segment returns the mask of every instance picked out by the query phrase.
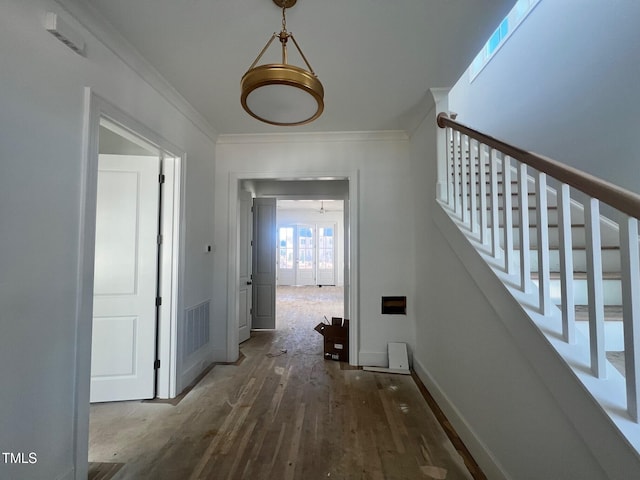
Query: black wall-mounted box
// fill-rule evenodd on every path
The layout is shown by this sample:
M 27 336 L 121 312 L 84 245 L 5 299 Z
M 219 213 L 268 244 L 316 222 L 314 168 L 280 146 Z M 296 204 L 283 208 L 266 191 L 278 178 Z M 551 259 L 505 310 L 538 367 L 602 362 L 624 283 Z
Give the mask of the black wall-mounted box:
M 381 314 L 395 314 L 406 315 L 406 296 L 382 296 L 382 303 Z

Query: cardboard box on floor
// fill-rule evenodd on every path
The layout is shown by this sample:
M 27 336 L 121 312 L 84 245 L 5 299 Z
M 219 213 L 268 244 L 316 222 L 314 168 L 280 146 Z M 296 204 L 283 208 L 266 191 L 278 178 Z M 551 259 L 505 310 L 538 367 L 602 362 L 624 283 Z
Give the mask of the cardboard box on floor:
M 324 336 L 324 358 L 334 360 L 345 362 L 349 362 L 349 320 L 336 317 L 332 317 L 330 326 L 324 323 L 318 324 L 314 329 Z

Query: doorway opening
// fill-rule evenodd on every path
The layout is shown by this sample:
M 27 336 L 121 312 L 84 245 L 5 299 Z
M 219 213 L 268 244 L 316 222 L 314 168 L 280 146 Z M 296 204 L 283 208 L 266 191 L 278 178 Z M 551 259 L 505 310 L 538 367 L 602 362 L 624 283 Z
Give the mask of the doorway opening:
M 313 327 L 321 322 L 329 322 L 332 317 L 344 317 L 344 200 L 328 199 L 277 199 L 277 259 L 276 328 L 294 330 L 299 328 L 314 336 Z
M 76 467 L 81 476 L 88 471 L 89 449 L 91 443 L 90 420 L 92 409 L 116 401 L 149 398 L 173 398 L 177 395 L 178 347 L 177 315 L 181 309 L 183 268 L 180 251 L 181 236 L 179 223 L 181 209 L 182 155 L 172 154 L 180 150 L 87 88 L 85 94 L 85 163 L 82 189 L 84 193 L 78 285 L 81 293 L 78 308 L 76 363 L 77 372 L 75 425 Z
M 159 313 L 156 307 L 160 284 L 160 243 L 163 153 L 154 146 L 131 134 L 103 117 L 100 122 L 96 214 L 96 221 L 90 399 L 91 403 L 154 398 L 156 394 L 156 369 Z
M 242 336 L 244 312 L 251 311 L 249 329 L 276 329 L 277 306 L 277 270 L 279 254 L 278 222 L 287 223 L 282 209 L 276 216 L 277 204 L 292 206 L 315 202 L 314 211 L 320 219 L 314 222 L 313 233 L 306 231 L 302 233 L 308 244 L 312 234 L 316 246 L 302 254 L 321 262 L 323 268 L 314 269 L 312 287 L 327 292 L 331 286 L 342 300 L 338 313 L 325 315 L 350 318 L 350 363 L 358 365 L 358 272 L 356 251 L 358 243 L 357 233 L 358 203 L 358 171 L 351 171 L 340 174 L 304 175 L 291 178 L 286 175 L 276 175 L 272 173 L 244 175 L 232 173 L 229 200 L 230 228 L 237 233 L 237 240 L 230 243 L 230 283 L 238 283 L 238 290 L 229 290 L 229 325 L 227 347 L 229 361 L 235 361 L 239 354 L 239 343 L 246 338 Z M 244 267 L 260 258 L 262 266 L 261 274 L 269 270 L 269 282 L 257 285 L 254 266 L 253 277 L 247 277 Z M 242 235 L 249 227 L 245 216 L 250 215 L 249 201 L 253 202 L 253 221 L 260 220 L 253 228 L 253 235 Z M 263 322 L 254 323 L 254 318 L 257 313 L 260 320 L 268 314 L 273 315 L 268 326 Z M 335 216 L 338 204 L 343 208 L 338 217 L 331 219 L 332 202 Z M 263 293 L 262 298 L 274 303 L 256 301 L 256 289 Z M 256 246 L 267 252 L 266 257 L 254 254 Z M 273 237 L 273 247 L 260 240 L 265 237 Z M 308 221 L 297 217 L 288 223 L 300 224 Z M 293 251 L 283 252 L 283 260 L 294 255 Z M 248 307 L 241 300 L 250 298 L 254 300 Z M 243 243 L 243 239 L 252 238 L 253 246 Z M 247 283 L 252 295 L 242 293 Z M 244 260 L 246 250 L 251 261 Z M 324 312 L 317 323 L 324 319 Z M 318 224 L 322 230 L 318 236 Z M 317 238 L 322 239 L 318 247 Z

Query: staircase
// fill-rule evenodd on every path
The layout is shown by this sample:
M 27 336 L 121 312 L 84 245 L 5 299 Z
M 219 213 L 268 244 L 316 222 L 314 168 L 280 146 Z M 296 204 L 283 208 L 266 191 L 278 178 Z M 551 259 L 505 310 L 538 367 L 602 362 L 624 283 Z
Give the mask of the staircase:
M 610 400 L 600 399 L 596 380 L 620 376 L 619 391 L 607 393 L 618 397 L 626 407 L 627 417 L 634 425 L 632 434 L 637 438 L 640 407 L 640 247 L 637 221 L 640 216 L 640 196 L 550 159 L 527 152 L 483 134 L 440 114 L 437 123 L 443 129 L 445 150 L 438 155 L 439 203 L 506 285 L 515 287 L 514 296 L 531 315 L 559 322 L 562 340 L 566 345 L 586 344 L 588 374 L 592 377 L 582 383 L 603 406 Z M 629 427 L 613 420 L 628 438 Z M 561 356 L 566 349 L 554 347 Z M 567 363 L 576 371 L 575 360 Z M 600 204 L 607 215 L 600 215 Z
M 600 250 L 602 269 L 602 287 L 605 327 L 605 349 L 608 359 L 624 377 L 624 348 L 622 314 L 622 277 L 620 259 L 619 229 L 616 223 L 601 214 L 599 223 L 600 231 Z M 573 267 L 573 304 L 576 329 L 588 337 L 589 304 L 588 295 L 587 235 L 583 205 L 573 199 L 570 203 L 571 260 Z M 550 281 L 549 288 L 551 302 L 562 309 L 560 225 L 556 189 L 547 186 L 547 220 L 549 248 L 548 252 Z M 538 249 L 537 238 L 538 218 L 535 195 L 535 179 L 527 174 L 526 203 L 529 228 L 524 237 L 529 239 L 528 247 L 530 278 L 534 288 L 538 288 Z M 520 230 L 521 224 L 519 184 L 517 180 L 517 169 L 511 165 L 511 233 L 515 258 L 520 258 L 522 237 Z M 504 251 L 505 240 L 504 189 L 501 172 L 497 178 L 498 220 L 499 247 Z M 480 218 L 479 153 L 476 145 L 472 152 L 474 158 L 476 207 L 473 213 L 479 226 Z M 484 180 L 488 205 L 491 197 L 491 181 Z M 450 144 L 450 161 L 460 157 L 461 151 L 454 152 Z M 489 172 L 491 167 L 485 154 L 484 172 Z M 460 184 L 460 174 L 457 179 L 451 173 L 451 182 Z M 492 217 L 488 215 L 487 228 L 492 229 Z M 501 161 L 496 160 L 496 169 L 501 170 Z M 471 217 L 471 200 L 466 207 Z M 472 174 L 467 164 L 467 176 Z M 456 170 L 451 162 L 451 172 Z

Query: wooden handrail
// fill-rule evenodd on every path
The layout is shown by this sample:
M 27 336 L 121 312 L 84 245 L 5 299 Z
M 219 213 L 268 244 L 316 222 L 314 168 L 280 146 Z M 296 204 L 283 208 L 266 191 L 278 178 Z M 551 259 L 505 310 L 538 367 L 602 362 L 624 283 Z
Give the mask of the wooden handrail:
M 597 199 L 614 208 L 635 218 L 640 219 L 640 195 L 629 191 L 599 178 L 557 161 L 519 148 L 473 129 L 450 118 L 446 113 L 442 112 L 437 115 L 437 123 L 440 128 L 449 127 L 460 132 L 529 166 L 579 190 L 593 198 Z

